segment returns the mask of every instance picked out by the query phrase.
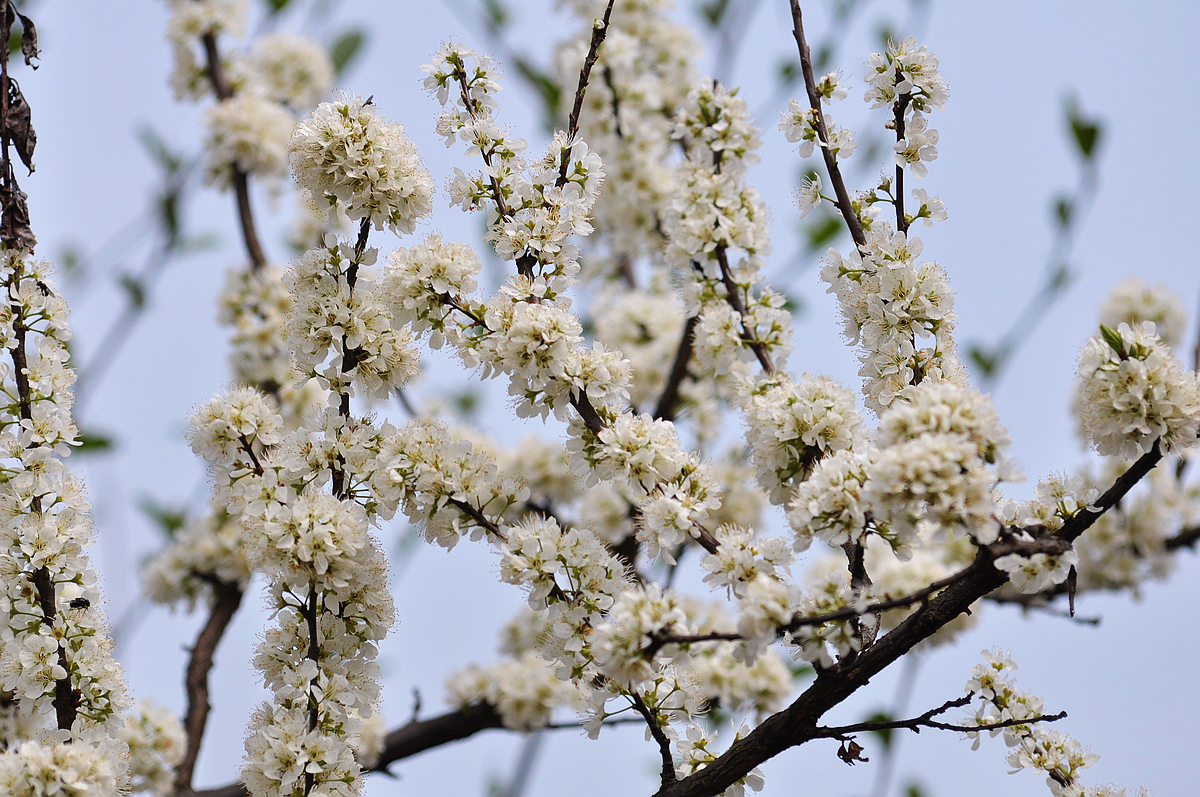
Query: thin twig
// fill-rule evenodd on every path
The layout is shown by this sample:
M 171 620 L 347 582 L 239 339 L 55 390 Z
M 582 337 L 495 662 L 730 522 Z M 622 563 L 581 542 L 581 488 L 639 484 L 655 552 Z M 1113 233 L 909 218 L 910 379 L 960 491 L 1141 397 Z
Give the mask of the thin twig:
M 802 14 L 798 0 L 790 0 L 794 27 L 794 34 L 798 47 L 806 90 L 815 119 L 814 127 L 820 140 L 827 145 L 829 141 L 826 125 L 821 105 L 821 98 L 814 75 L 809 48 L 806 42 L 802 22 Z M 826 145 L 820 147 L 830 179 L 835 191 L 838 206 L 855 244 L 860 247 L 866 244 L 865 236 L 858 218 L 854 211 L 851 200 L 835 156 Z
M 715 252 L 721 273 L 722 282 L 726 289 L 726 298 L 731 307 L 738 313 L 742 330 L 742 339 L 751 349 L 765 371 L 773 377 L 776 373 L 776 369 L 769 352 L 764 343 L 753 334 L 748 324 L 748 312 L 740 294 L 740 289 L 733 279 L 726 252 L 726 246 L 717 246 Z
M 956 725 L 937 721 L 932 718 L 953 708 L 965 706 L 971 702 L 973 694 L 948 701 L 940 706 L 914 718 L 902 720 L 878 722 L 868 722 L 836 727 L 816 727 L 813 738 L 842 738 L 854 733 L 888 730 L 910 730 L 916 733 L 923 727 L 960 732 L 974 732 L 1026 725 L 1041 722 L 1052 722 L 1066 718 L 1068 714 L 1064 711 L 1054 715 L 1038 715 L 1024 719 L 1011 719 L 990 724 L 968 725 Z
M 566 184 L 571 148 L 578 133 L 579 119 L 590 76 L 591 71 L 598 57 L 598 51 L 606 36 L 615 0 L 608 0 L 603 17 L 594 24 L 588 52 L 581 70 L 572 108 L 568 120 L 566 135 L 566 145 L 561 155 L 559 171 L 556 187 L 561 188 Z

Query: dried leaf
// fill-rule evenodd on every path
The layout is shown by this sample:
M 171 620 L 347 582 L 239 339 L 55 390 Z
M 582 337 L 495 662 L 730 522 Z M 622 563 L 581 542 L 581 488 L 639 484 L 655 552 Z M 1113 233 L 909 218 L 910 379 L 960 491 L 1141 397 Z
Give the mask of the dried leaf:
M 36 247 L 37 240 L 32 231 L 30 221 L 26 194 L 13 184 L 12 189 L 0 185 L 0 239 L 9 249 L 23 249 L 31 251 Z
M 868 762 L 869 759 L 861 755 L 864 748 L 852 739 L 842 742 L 837 754 L 842 761 L 851 766 L 858 762 Z
M 9 104 L 8 113 L 4 120 L 3 128 L 0 132 L 13 143 L 21 160 L 31 174 L 34 170 L 32 158 L 37 141 L 36 133 L 31 125 L 31 110 L 16 81 L 9 78 Z
M 38 41 L 36 29 L 31 19 L 17 12 L 17 16 L 20 18 L 22 26 L 22 34 L 21 47 L 24 58 L 26 64 L 34 69 L 37 69 L 37 65 L 33 63 L 33 59 L 39 58 L 40 54 L 38 46 Z

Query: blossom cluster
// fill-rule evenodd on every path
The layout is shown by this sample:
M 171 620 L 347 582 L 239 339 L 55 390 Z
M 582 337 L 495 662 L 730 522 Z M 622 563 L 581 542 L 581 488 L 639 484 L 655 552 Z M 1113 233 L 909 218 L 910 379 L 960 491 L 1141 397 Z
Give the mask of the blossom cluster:
M 957 324 L 953 294 L 943 268 L 935 262 L 916 263 L 924 247 L 920 239 L 892 229 L 886 222 L 877 221 L 868 233 L 866 246 L 844 258 L 837 249 L 830 248 L 820 276 L 829 285 L 827 292 L 837 294 L 847 339 L 858 346 L 866 407 L 879 414 L 916 383 L 944 381 L 964 385 L 967 377 L 952 335 Z
M 1126 790 L 1109 785 L 1094 787 L 1084 786 L 1079 780 L 1080 773 L 1098 761 L 1099 756 L 1086 751 L 1078 741 L 1065 734 L 1049 729 L 1038 723 L 1033 722 L 1026 724 L 1014 724 L 990 730 L 992 736 L 1002 732 L 1006 746 L 1012 749 L 1006 759 L 1015 772 L 1025 768 L 1045 772 L 1049 789 L 1053 797 L 1122 797 Z M 976 711 L 971 723 L 982 730 L 999 723 L 1035 719 L 1043 715 L 1044 701 L 1036 695 L 1016 689 L 1011 673 L 1018 668 L 1007 653 L 994 649 L 982 651 L 984 662 L 972 668 L 972 677 L 966 685 L 966 691 L 976 699 Z M 968 731 L 967 736 L 974 739 L 975 748 L 979 745 L 979 731 Z
M 521 155 L 527 143 L 508 135 L 495 120 L 501 74 L 493 59 L 451 41 L 434 54 L 431 63 L 424 66 L 426 90 L 432 91 L 445 109 L 436 126 L 448 146 L 461 139 L 470 155 L 477 155 L 484 161 L 485 169 L 468 175 L 458 169 L 449 186 L 451 203 L 467 210 L 487 208 L 487 230 L 484 237 L 501 259 L 516 261 L 523 273 L 556 286 L 579 272 L 578 247 L 569 239 L 592 232 L 589 216 L 605 177 L 600 157 L 578 136 L 569 139 L 564 131 L 556 134 L 542 159 L 530 160 Z
M 1149 452 L 1157 443 L 1165 453 L 1177 451 L 1194 445 L 1200 425 L 1200 384 L 1194 371 L 1186 371 L 1159 336 L 1153 321 L 1143 321 L 1132 326 L 1122 322 L 1116 330 L 1102 325 L 1101 333 L 1088 341 L 1080 355 L 1075 407 L 1085 437 L 1103 455 L 1133 458 Z
M 114 660 L 96 573 L 85 550 L 92 538 L 90 511 L 81 481 L 63 462 L 79 436 L 71 414 L 75 375 L 69 364 L 67 305 L 55 288 L 51 267 L 24 250 L 0 249 L 0 280 L 6 300 L 0 311 L 0 380 L 5 398 L 0 408 L 0 611 L 0 687 L 13 711 L 1 726 L 0 782 L 18 790 L 39 789 L 47 793 L 63 788 L 108 795 L 127 783 L 126 748 L 118 735 L 128 702 L 121 668 Z

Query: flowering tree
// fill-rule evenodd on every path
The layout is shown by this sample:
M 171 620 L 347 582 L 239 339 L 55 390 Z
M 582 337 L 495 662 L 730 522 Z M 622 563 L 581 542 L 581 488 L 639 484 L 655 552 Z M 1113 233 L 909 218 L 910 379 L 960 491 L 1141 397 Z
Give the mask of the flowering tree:
M 830 726 L 826 714 L 916 648 L 951 643 L 987 602 L 1042 606 L 1091 590 L 1135 589 L 1200 537 L 1185 456 L 1200 430 L 1200 382 L 1173 352 L 1183 337 L 1182 307 L 1170 292 L 1130 282 L 1115 292 L 1079 358 L 1076 403 L 1080 434 L 1107 460 L 1100 471 L 1045 477 L 1025 502 L 1003 496 L 1020 475 L 1006 453 L 1011 441 L 988 396 L 972 387 L 958 346 L 950 273 L 927 260 L 911 227 L 948 221 L 943 200 L 904 182 L 926 178 L 938 155 L 932 119 L 951 99 L 936 56 L 909 36 L 868 57 L 863 96 L 889 138 L 885 172 L 862 191 L 848 188 L 845 167 L 857 150 L 855 133 L 832 119 L 853 81 L 838 69 L 816 76 L 798 2 L 789 5 L 805 97 L 791 100 L 777 132 L 819 166 L 796 192 L 800 218 L 821 207 L 842 219 L 852 244 L 826 251 L 820 277 L 835 297 L 862 376 L 861 394 L 825 376 L 789 371 L 793 324 L 786 297 L 765 284 L 766 210 L 746 177 L 761 138 L 738 91 L 696 73 L 686 33 L 653 0 L 574 1 L 584 31 L 557 49 L 562 125 L 539 155 L 500 124 L 498 63 L 457 41 L 444 44 L 424 67 L 424 85 L 442 107 L 436 131 L 466 157 L 445 186 L 450 205 L 481 216 L 485 248 L 416 231 L 432 213 L 437 190 L 413 143 L 370 97 L 330 90 L 335 70 L 321 46 L 293 33 L 244 38 L 246 8 L 235 0 L 170 0 L 175 93 L 207 105 L 206 180 L 234 198 L 247 263 L 231 272 L 218 303 L 231 337 L 234 386 L 192 410 L 186 436 L 212 469 L 211 500 L 144 569 L 150 598 L 206 615 L 187 668 L 183 719 L 145 702 L 132 707 L 111 649 L 96 576 L 83 552 L 91 532 L 81 485 L 63 461 L 80 436 L 74 424 L 65 309 L 37 245 L 9 150 L 29 166 L 36 140 L 19 86 L 0 72 L 5 313 L 3 522 L 0 681 L 0 784 L 8 794 L 351 794 L 404 758 L 494 727 L 524 732 L 578 722 L 595 739 L 614 723 L 639 723 L 658 758 L 658 795 L 741 794 L 764 787 L 759 764 L 815 739 L 837 739 L 846 764 L 865 760 L 858 734 L 924 728 L 1005 738 L 1012 767 L 1041 770 L 1053 795 L 1122 795 L 1080 774 L 1096 758 L 1049 724 L 1065 716 L 1016 686 L 1008 654 L 987 650 L 960 692 L 916 716 Z M 434 546 L 489 545 L 501 580 L 523 591 L 527 606 L 501 630 L 502 661 L 449 674 L 450 711 L 387 729 L 379 719 L 378 645 L 405 607 L 392 604 L 384 540 L 413 532 Z M 249 718 L 244 763 L 224 787 L 194 790 L 193 774 L 208 722 L 213 653 L 255 576 L 265 583 L 271 619 L 252 662 L 271 695 Z M 465 377 L 502 379 L 516 415 L 547 431 L 509 450 L 485 433 L 413 406 L 405 395 L 425 349 L 446 351 Z M 296 237 L 304 250 L 285 269 L 272 264 L 259 237 L 251 183 L 283 180 L 288 166 L 308 209 Z M 5 31 L 20 27 L 26 62 L 38 55 L 34 24 L 3 0 Z M 500 285 L 486 288 L 480 250 L 506 265 Z M 678 589 L 676 576 L 690 566 L 710 591 Z M 389 232 L 401 242 L 378 258 Z

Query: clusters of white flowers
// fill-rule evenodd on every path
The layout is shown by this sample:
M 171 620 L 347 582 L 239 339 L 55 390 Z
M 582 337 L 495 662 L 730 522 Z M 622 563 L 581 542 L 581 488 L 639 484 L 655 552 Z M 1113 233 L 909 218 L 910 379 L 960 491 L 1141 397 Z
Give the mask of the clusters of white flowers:
M 414 420 L 386 438 L 381 445 L 378 470 L 372 480 L 373 489 L 382 502 L 390 506 L 399 506 L 412 523 L 422 529 L 427 540 L 449 549 L 455 546 L 464 533 L 478 540 L 490 527 L 479 524 L 480 519 L 494 527 L 509 508 L 526 500 L 528 489 L 501 474 L 490 458 L 469 441 L 452 439 L 446 425 L 430 420 Z
M 249 54 L 234 50 L 216 51 L 227 92 L 207 112 L 207 181 L 228 190 L 235 172 L 270 179 L 282 177 L 286 173 L 288 139 L 295 121 L 294 112 L 309 109 L 328 93 L 333 81 L 333 69 L 327 54 L 314 40 L 288 33 L 273 33 L 260 37 Z M 225 34 L 240 38 L 245 28 L 246 9 L 243 0 L 167 0 L 172 15 L 167 27 L 175 59 L 171 82 L 178 98 L 196 100 L 215 92 L 204 38 Z
M 527 143 L 508 136 L 493 118 L 497 105 L 494 95 L 500 91 L 500 73 L 493 59 L 450 41 L 432 56 L 432 63 L 424 65 L 426 89 L 434 93 L 445 109 L 436 126 L 449 147 L 458 139 L 466 145 L 468 154 L 481 156 L 486 168 L 468 175 L 458 170 L 449 187 L 451 203 L 467 210 L 487 207 L 487 230 L 484 237 L 502 260 L 515 260 L 526 275 L 557 288 L 579 271 L 578 247 L 569 241 L 572 236 L 592 233 L 589 216 L 605 177 L 601 159 L 579 136 L 569 141 L 565 133 L 558 131 L 541 159 L 532 162 L 521 155 Z
M 746 385 L 743 400 L 748 431 L 747 441 L 759 482 L 773 503 L 784 503 L 796 485 L 805 481 L 816 464 L 826 455 L 849 449 L 858 443 L 862 422 L 855 409 L 853 393 L 828 377 L 804 374 L 798 383 L 785 375 L 779 375 Z
M 387 227 L 399 233 L 412 233 L 417 221 L 431 213 L 434 188 L 431 177 L 400 124 L 386 121 L 373 103 L 346 92 L 339 92 L 332 102 L 323 102 L 295 127 L 287 144 L 293 175 L 314 206 L 328 210 L 331 217 L 344 215 L 352 220 L 369 219 L 377 231 Z
M 865 249 L 844 257 L 834 248 L 830 248 L 820 276 L 829 285 L 827 292 L 837 294 L 849 342 L 858 344 L 866 406 L 879 414 L 915 384 L 942 381 L 965 384 L 966 371 L 958 357 L 953 332 L 958 320 L 953 311 L 954 297 L 942 267 L 935 262 L 916 263 L 924 245 L 920 239 L 893 231 L 889 224 L 877 220 L 871 227 Z M 931 345 L 921 348 L 922 340 L 932 338 Z
M 679 168 L 673 199 L 663 221 L 668 259 L 686 275 L 684 294 L 687 315 L 697 317 L 694 346 L 697 366 L 723 380 L 731 375 L 744 375 L 745 363 L 764 353 L 773 360 L 772 367 L 781 367 L 791 347 L 791 315 L 784 307 L 784 297 L 760 284 L 762 259 L 771 252 L 765 213 L 755 189 L 743 183 L 747 165 L 757 160 L 758 130 L 750 125 L 746 102 L 717 83 L 704 83 L 692 90 L 675 118 L 675 134 L 684 144 L 688 156 Z
M 209 107 L 207 115 L 207 177 L 210 182 L 227 189 L 231 183 L 233 169 L 268 179 L 281 177 L 286 173 L 287 157 L 287 141 L 293 125 L 293 118 L 287 110 L 274 101 L 250 92 L 240 92 L 231 98 Z
M 487 667 L 472 665 L 453 673 L 446 679 L 447 702 L 460 709 L 476 703 L 486 703 L 499 713 L 506 728 L 523 731 L 536 730 L 550 723 L 553 712 L 560 707 L 579 708 L 581 694 L 570 681 L 558 678 L 554 667 L 535 652 L 529 650 L 516 659 L 506 660 Z
M 291 297 L 282 281 L 284 271 L 274 265 L 259 269 L 235 268 L 227 272 L 225 284 L 218 299 L 218 321 L 232 329 L 230 359 L 234 378 L 238 383 L 258 385 L 268 389 L 281 390 L 291 382 L 291 356 L 283 336 L 291 306 Z
M 26 741 L 13 748 L 0 752 L 0 793 L 14 797 L 118 797 L 121 780 L 118 773 L 119 759 L 114 760 L 107 751 L 81 744 L 49 744 L 38 741 Z
M 868 530 L 883 534 L 888 527 L 877 518 L 867 516 L 870 509 L 863 487 L 867 480 L 866 468 L 874 462 L 878 451 L 873 447 L 864 445 L 853 450 L 844 449 L 822 459 L 807 479 L 798 485 L 788 504 L 788 520 L 795 534 L 794 548 L 798 551 L 807 550 L 815 536 L 833 546 L 862 542 Z M 901 549 L 897 555 L 905 554 Z
M 349 245 L 331 239 L 326 248 L 312 249 L 294 261 L 284 280 L 293 300 L 286 333 L 296 375 L 304 379 L 317 376 L 322 386 L 338 394 L 353 394 L 353 385 L 358 385 L 369 395 L 385 399 L 416 373 L 418 355 L 407 327 L 394 325 L 388 311 L 389 299 L 382 285 L 364 267 L 374 263 L 375 251 L 358 252 Z
M 708 573 L 703 580 L 716 587 L 724 586 L 740 598 L 744 593 L 746 586 L 761 574 L 773 577 L 780 577 L 787 573 L 794 557 L 786 541 L 782 538 L 758 538 L 750 527 L 726 525 L 718 528 L 715 536 L 719 544 L 717 552 L 704 556 L 702 565 Z
M 683 309 L 676 297 L 664 287 L 656 285 L 647 290 L 633 289 L 602 296 L 592 310 L 596 327 L 595 336 L 607 345 L 617 349 L 628 359 L 631 375 L 629 398 L 634 407 L 648 407 L 658 400 L 669 376 L 684 321 Z
M 1144 283 L 1140 277 L 1134 275 L 1115 286 L 1102 304 L 1100 310 L 1100 323 L 1115 329 L 1123 322 L 1131 326 L 1148 321 L 1154 323 L 1156 332 L 1166 346 L 1175 347 L 1181 343 L 1186 330 L 1186 314 L 1181 297 L 1164 282 L 1151 287 Z
M 714 731 L 709 732 L 697 725 L 690 725 L 687 730 L 686 738 L 676 741 L 677 758 L 674 766 L 685 777 L 706 767 L 718 758 L 719 753 L 708 748 L 716 741 L 718 734 Z M 765 784 L 761 770 L 755 767 L 723 792 L 724 797 L 745 797 L 747 787 L 754 792 L 761 791 Z M 735 728 L 734 743 L 749 734 L 750 730 L 747 726 L 743 725 Z
M 599 276 L 610 274 L 620 258 L 633 259 L 656 252 L 662 245 L 661 222 L 670 199 L 674 166 L 670 163 L 672 122 L 679 101 L 695 83 L 693 60 L 700 48 L 690 32 L 670 18 L 671 0 L 620 0 L 614 4 L 608 28 L 586 91 L 580 117 L 580 132 L 604 161 L 607 184 L 595 207 L 599 237 L 617 258 L 589 257 L 583 265 L 586 272 Z M 561 46 L 556 57 L 556 72 L 560 85 L 574 87 L 587 52 L 595 19 L 604 13 L 604 5 L 586 0 L 570 4 L 583 23 L 580 33 Z M 572 91 L 563 91 L 564 116 L 574 99 Z
M 260 644 L 254 661 L 275 697 L 255 711 L 246 744 L 248 762 L 241 775 L 252 794 L 357 794 L 360 766 L 354 757 L 363 718 L 371 716 L 378 697 L 375 645 L 390 629 L 394 615 L 383 555 L 367 530 L 369 519 L 387 506 L 366 487 L 376 470 L 383 437 L 390 431 L 328 411 L 323 417 L 323 441 L 303 429 L 281 440 L 282 421 L 263 394 L 246 387 L 201 406 L 193 415 L 189 436 L 194 449 L 215 464 L 219 498 L 242 522 L 244 555 L 252 568 L 267 575 L 277 623 Z M 335 474 L 342 484 L 338 494 L 321 493 L 318 488 Z
M 155 794 L 167 794 L 171 791 L 174 767 L 184 755 L 185 743 L 184 731 L 178 717 L 168 709 L 148 700 L 139 700 L 132 711 L 125 717 L 125 724 L 120 733 L 120 738 L 129 748 L 131 787 L 134 792 L 149 791 Z
M 92 534 L 90 511 L 81 482 L 62 461 L 77 442 L 77 430 L 71 416 L 75 375 L 68 363 L 67 305 L 54 288 L 51 267 L 25 251 L 0 249 L 0 280 L 6 299 L 0 310 L 0 381 L 5 398 L 0 408 L 0 689 L 16 707 L 11 723 L 18 736 L 0 740 L 12 749 L 0 759 L 0 784 L 13 784 L 15 794 L 38 788 L 51 795 L 59 788 L 106 795 L 127 781 L 124 746 L 117 737 L 127 700 L 121 667 L 114 661 L 96 574 L 85 551 Z
M 1053 797 L 1124 797 L 1125 789 L 1107 785 L 1089 788 L 1078 781 L 1081 771 L 1099 761 L 1099 756 L 1085 751 L 1078 741 L 1065 734 L 1051 730 L 1040 724 L 1017 724 L 989 731 L 992 736 L 1002 732 L 1006 746 L 1013 748 L 1006 759 L 1013 772 L 1028 768 L 1045 772 L 1049 789 Z M 1044 700 L 1036 695 L 1016 689 L 1010 674 L 1018 667 L 1006 653 L 995 649 L 981 651 L 984 662 L 972 668 L 972 677 L 966 685 L 966 691 L 978 700 L 973 721 L 982 729 L 1001 722 L 1027 720 L 1043 715 Z M 974 740 L 974 749 L 979 746 L 979 732 L 971 731 L 966 734 Z M 1142 789 L 1138 794 L 1145 797 L 1146 792 Z
M 822 139 L 817 129 L 817 112 L 813 109 L 802 105 L 794 98 L 789 100 L 788 110 L 782 113 L 779 128 L 784 133 L 786 140 L 792 143 L 799 143 L 798 154 L 805 158 L 811 157 L 816 147 L 827 149 L 837 159 L 844 160 L 849 158 L 857 147 L 853 131 L 839 126 L 829 118 L 829 114 L 824 114 L 827 131 L 827 139 Z M 828 97 L 833 98 L 837 92 L 845 96 L 844 92 L 833 91 Z
M 864 101 L 871 103 L 873 109 L 889 105 L 902 95 L 909 95 L 909 104 L 915 111 L 942 110 L 949 97 L 948 85 L 940 73 L 938 58 L 923 45 L 918 45 L 917 38 L 909 36 L 898 43 L 889 41 L 886 53 L 872 53 L 867 64 L 869 68 L 864 79 L 871 86 L 864 95 Z
M 275 32 L 262 35 L 255 40 L 250 56 L 250 65 L 260 90 L 270 99 L 296 111 L 305 112 L 316 106 L 329 93 L 334 81 L 333 67 L 324 48 L 310 38 L 286 32 Z
M 1181 450 L 1194 444 L 1200 427 L 1200 382 L 1195 371 L 1187 371 L 1157 334 L 1154 322 L 1146 321 L 1131 326 L 1122 322 L 1116 330 L 1102 325 L 1101 333 L 1089 340 L 1081 350 L 1074 407 L 1087 440 L 1103 455 L 1133 458 L 1150 451 L 1157 441 L 1164 453 Z

